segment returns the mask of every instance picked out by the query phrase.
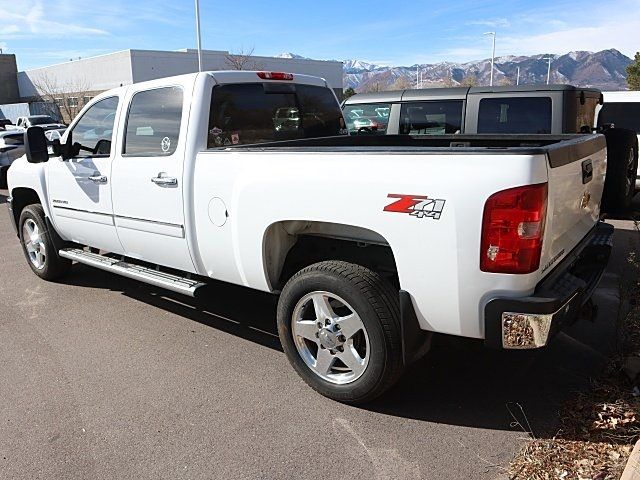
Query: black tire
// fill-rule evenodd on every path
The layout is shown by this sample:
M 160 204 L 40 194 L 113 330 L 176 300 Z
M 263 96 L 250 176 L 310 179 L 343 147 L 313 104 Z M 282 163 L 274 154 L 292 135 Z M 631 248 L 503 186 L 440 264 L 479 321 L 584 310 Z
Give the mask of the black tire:
M 21 213 L 19 223 L 19 233 L 22 247 L 28 264 L 34 273 L 41 278 L 47 280 L 54 280 L 59 278 L 68 272 L 72 264 L 70 260 L 62 258 L 58 254 L 58 248 L 60 241 L 55 231 L 51 231 L 47 228 L 47 224 L 42 206 L 39 204 L 32 204 L 24 208 Z M 44 259 L 42 268 L 38 268 L 30 256 L 27 246 L 30 239 L 25 237 L 25 223 L 34 222 L 38 229 L 39 242 L 43 243 L 44 249 Z
M 295 274 L 286 284 L 279 299 L 277 319 L 279 336 L 285 352 L 292 366 L 308 385 L 321 394 L 337 401 L 350 404 L 361 404 L 373 400 L 392 386 L 400 377 L 403 371 L 398 293 L 377 273 L 364 267 L 342 261 L 324 261 L 307 267 Z M 349 383 L 339 384 L 326 380 L 314 372 L 302 358 L 294 341 L 292 330 L 292 321 L 296 306 L 306 295 L 318 291 L 328 292 L 344 299 L 360 318 L 365 328 L 369 343 L 368 364 L 359 377 Z
M 634 195 L 638 164 L 638 140 L 635 132 L 625 129 L 612 128 L 604 132 L 607 145 L 607 169 L 603 195 L 602 208 L 603 212 L 614 212 L 627 210 L 630 206 Z

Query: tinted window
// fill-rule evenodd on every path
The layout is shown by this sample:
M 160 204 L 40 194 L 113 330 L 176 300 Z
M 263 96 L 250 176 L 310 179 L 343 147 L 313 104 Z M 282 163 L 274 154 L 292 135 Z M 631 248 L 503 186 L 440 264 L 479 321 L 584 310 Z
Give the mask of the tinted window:
M 462 115 L 463 101 L 430 101 L 426 102 L 405 103 L 401 106 L 401 118 L 400 133 L 412 135 L 435 135 L 460 133 L 462 122 Z
M 252 144 L 280 140 L 334 136 L 341 134 L 342 124 L 342 112 L 331 90 L 325 87 L 295 84 L 273 83 L 253 83 L 251 84 L 233 84 L 214 87 L 210 113 L 208 143 L 209 148 L 241 144 Z
M 84 147 L 91 150 L 95 150 L 96 154 L 109 155 L 111 151 L 111 145 L 116 111 L 118 104 L 118 97 L 112 97 L 100 101 L 89 108 L 74 127 L 69 137 L 72 143 L 78 143 Z M 85 150 L 81 150 L 78 156 L 89 156 L 93 154 Z M 102 140 L 99 145 L 97 143 Z
M 181 124 L 183 100 L 183 93 L 181 87 L 168 87 L 136 93 L 132 99 L 128 115 L 124 149 L 123 153 L 129 155 L 150 155 L 167 156 L 173 154 L 177 147 Z
M 386 134 L 388 125 L 391 106 L 389 103 L 379 103 L 377 104 L 366 104 L 346 105 L 343 110 L 347 128 L 350 133 L 363 133 Z
M 18 134 L 6 135 L 0 138 L 5 142 L 3 143 L 7 146 L 19 146 L 24 144 L 24 134 L 20 133 L 22 134 Z
M 599 114 L 598 121 L 598 126 L 614 123 L 616 128 L 624 128 L 633 130 L 639 134 L 640 134 L 640 103 L 609 103 L 605 102 Z
M 480 101 L 477 133 L 494 133 L 551 134 L 552 101 L 550 97 L 514 97 L 512 98 L 485 98 Z
M 40 125 L 44 124 L 57 123 L 54 119 L 48 116 L 39 116 L 37 117 L 29 117 L 29 123 L 32 125 Z

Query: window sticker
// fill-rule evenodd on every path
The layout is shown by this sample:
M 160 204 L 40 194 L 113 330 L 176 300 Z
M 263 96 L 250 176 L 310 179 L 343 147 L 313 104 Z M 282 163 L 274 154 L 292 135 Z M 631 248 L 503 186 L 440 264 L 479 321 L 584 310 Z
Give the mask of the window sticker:
M 164 153 L 166 153 L 170 150 L 171 146 L 171 141 L 169 137 L 164 137 L 161 142 L 161 148 Z

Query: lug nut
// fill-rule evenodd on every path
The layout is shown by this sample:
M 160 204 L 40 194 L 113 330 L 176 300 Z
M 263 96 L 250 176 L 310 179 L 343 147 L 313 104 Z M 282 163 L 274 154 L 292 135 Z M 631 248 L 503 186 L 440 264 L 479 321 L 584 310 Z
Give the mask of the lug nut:
M 336 330 L 340 330 L 341 328 L 339 324 L 336 324 L 335 327 Z
M 324 325 L 320 322 L 317 322 L 317 326 L 320 330 L 323 326 Z
M 344 351 L 344 348 L 342 346 L 338 346 L 337 349 L 337 351 L 342 352 Z
M 346 337 L 343 335 L 341 335 L 338 337 L 341 342 L 345 342 L 346 341 Z
M 326 319 L 325 324 L 326 326 L 327 324 L 327 326 L 331 324 L 331 320 L 330 319 Z

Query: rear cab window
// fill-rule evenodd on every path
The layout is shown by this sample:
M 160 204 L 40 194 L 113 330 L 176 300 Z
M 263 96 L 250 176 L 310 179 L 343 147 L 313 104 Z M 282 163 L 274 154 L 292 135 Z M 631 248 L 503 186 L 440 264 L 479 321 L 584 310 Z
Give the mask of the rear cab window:
M 463 104 L 463 100 L 448 100 L 446 101 L 430 101 L 407 103 L 403 103 L 401 107 L 400 118 L 400 134 L 417 135 L 436 135 L 461 133 L 462 126 Z
M 531 134 L 550 134 L 552 126 L 552 101 L 550 97 L 505 97 L 503 98 L 484 98 L 480 100 L 479 107 L 477 133 Z
M 333 93 L 329 88 L 311 85 L 276 83 L 244 83 L 213 86 L 213 91 L 210 111 L 208 137 L 208 148 L 264 143 L 273 141 L 336 136 L 343 133 L 344 123 L 342 113 Z
M 391 107 L 391 103 L 376 103 L 372 104 L 362 104 L 346 105 L 343 111 L 348 132 L 352 134 L 368 133 L 375 134 L 386 134 L 388 126 Z
M 136 93 L 132 98 L 127 118 L 123 155 L 130 156 L 171 156 L 176 150 L 180 133 L 183 105 L 183 91 L 181 87 L 165 87 Z
M 607 124 L 614 124 L 616 128 L 621 128 L 633 130 L 640 135 L 640 102 L 631 103 L 627 102 L 610 103 L 605 101 L 599 114 L 598 119 L 598 126 L 601 127 Z

